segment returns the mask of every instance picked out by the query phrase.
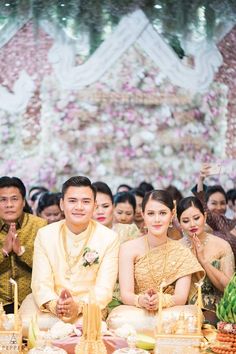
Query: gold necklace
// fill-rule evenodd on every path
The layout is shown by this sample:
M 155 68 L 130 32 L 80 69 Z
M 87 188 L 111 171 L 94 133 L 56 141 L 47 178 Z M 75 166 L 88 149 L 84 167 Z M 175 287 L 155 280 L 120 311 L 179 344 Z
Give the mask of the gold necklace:
M 88 228 L 91 228 L 88 230 L 88 234 L 80 251 L 78 255 L 76 256 L 72 256 L 71 253 L 68 252 L 66 238 L 66 227 L 65 223 L 62 224 L 60 232 L 62 236 L 63 245 L 65 254 L 65 259 L 68 267 L 66 271 L 66 279 L 70 279 L 71 275 L 73 274 L 72 269 L 75 265 L 79 263 L 81 257 L 82 257 L 84 250 L 85 247 L 89 241 L 93 233 L 94 229 L 94 224 L 90 221 Z
M 147 248 L 148 250 L 147 254 L 148 268 L 150 274 L 154 284 L 156 284 L 158 292 L 160 290 L 160 286 L 165 280 L 164 275 L 165 269 L 166 271 L 167 257 L 168 253 L 167 250 L 168 237 L 165 246 L 165 252 L 163 266 L 161 275 L 159 279 L 161 281 L 157 281 L 154 275 L 154 271 L 150 261 L 150 259 L 149 255 L 151 250 L 148 240 L 147 235 L 145 235 L 145 239 Z M 158 284 L 159 282 L 159 286 Z
M 192 238 L 191 240 L 189 236 L 185 234 L 183 238 L 184 238 L 186 245 L 191 249 L 193 249 L 194 248 Z M 203 241 L 199 239 L 199 240 L 201 244 L 201 245 L 205 247 L 209 240 L 209 236 L 207 233 L 206 236 L 204 240 Z
M 205 245 L 207 244 L 209 240 L 209 236 L 207 233 L 206 236 L 204 240 L 202 242 L 200 239 L 200 241 L 203 246 L 207 246 Z

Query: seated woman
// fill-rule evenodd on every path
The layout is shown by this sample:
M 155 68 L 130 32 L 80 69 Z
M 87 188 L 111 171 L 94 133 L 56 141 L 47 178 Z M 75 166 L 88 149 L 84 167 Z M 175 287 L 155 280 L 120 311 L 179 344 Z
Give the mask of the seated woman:
M 93 219 L 99 222 L 105 226 L 114 230 L 119 236 L 120 244 L 128 240 L 138 237 L 140 234 L 139 230 L 135 224 L 133 223 L 130 224 L 116 223 L 113 222 L 114 204 L 114 199 L 110 187 L 106 183 L 99 181 L 93 183 L 93 186 L 95 186 L 97 191 L 96 198 L 96 204 L 97 206 L 95 210 L 93 215 Z
M 41 217 L 42 218 L 47 220 L 48 224 L 61 220 L 64 218 L 63 213 L 60 208 L 60 197 L 61 197 L 60 193 L 56 193 L 46 192 L 42 194 L 41 195 L 39 199 L 36 211 L 37 215 Z
M 144 192 L 141 190 L 137 188 L 135 188 L 130 191 L 134 196 L 136 201 L 136 205 L 134 218 L 134 222 L 140 231 L 141 234 L 143 234 L 146 232 L 143 218 L 142 209 L 142 203 L 144 196 Z
M 176 216 L 173 218 L 172 227 L 169 228 L 168 233 L 168 237 L 172 239 L 177 240 L 181 239 L 183 237 L 181 228 L 178 221 Z M 169 192 L 174 202 L 175 206 L 175 209 L 178 203 L 183 197 L 181 193 L 178 189 L 178 188 L 173 185 L 169 185 L 165 190 Z
M 178 241 L 172 240 L 167 237 L 167 231 L 174 215 L 174 206 L 173 201 L 168 192 L 160 190 L 156 190 L 146 193 L 143 201 L 142 208 L 145 222 L 147 229 L 147 234 L 134 240 L 129 241 L 121 245 L 119 259 L 119 280 L 122 300 L 124 304 L 114 309 L 109 316 L 107 321 L 110 328 L 116 328 L 126 323 L 133 325 L 138 330 L 148 332 L 153 332 L 156 320 L 155 314 L 158 309 L 159 296 L 158 294 L 161 284 L 165 281 L 163 306 L 170 309 L 173 314 L 178 310 L 173 306 L 180 307 L 181 311 L 191 311 L 192 307 L 183 307 L 187 302 L 189 297 L 192 298 L 196 291 L 193 284 L 201 279 L 204 275 L 204 271 L 189 249 L 182 245 Z
M 212 233 L 217 236 L 229 242 L 229 243 L 236 258 L 236 219 L 228 219 L 225 215 L 227 207 L 227 196 L 222 186 L 218 185 L 211 186 L 209 187 L 203 184 L 204 180 L 211 175 L 211 164 L 203 164 L 199 176 L 197 186 L 192 189 L 193 194 L 200 200 L 203 205 L 204 209 L 206 213 L 206 222 L 208 226 L 212 229 Z
M 205 228 L 206 216 L 200 200 L 195 197 L 182 198 L 177 207 L 177 216 L 181 226 L 186 236 L 180 241 L 185 243 L 192 251 L 196 256 L 199 262 L 205 270 L 206 274 L 202 288 L 203 298 L 203 303 L 205 310 L 204 315 L 207 320 L 214 323 L 216 319 L 215 313 L 216 307 L 225 288 L 233 275 L 235 266 L 234 261 L 234 256 L 231 248 L 228 242 L 216 236 L 205 232 Z
M 96 198 L 96 202 L 97 206 L 93 215 L 93 219 L 101 223 L 105 226 L 114 230 L 118 235 L 120 244 L 132 239 L 137 238 L 140 234 L 138 227 L 134 223 L 130 224 L 125 224 L 119 223 L 113 224 L 113 215 L 114 205 L 113 196 L 111 190 L 107 184 L 103 182 L 99 181 L 92 184 L 95 186 L 97 191 Z M 121 304 L 119 284 L 117 280 L 113 293 L 113 298 L 108 306 L 107 310 L 109 311 L 113 308 Z M 105 315 L 103 311 L 104 317 Z
M 134 218 L 136 209 L 136 200 L 134 195 L 130 192 L 119 192 L 121 193 L 117 193 L 114 197 L 114 210 L 113 219 L 114 223 L 128 224 L 132 224 L 134 222 Z

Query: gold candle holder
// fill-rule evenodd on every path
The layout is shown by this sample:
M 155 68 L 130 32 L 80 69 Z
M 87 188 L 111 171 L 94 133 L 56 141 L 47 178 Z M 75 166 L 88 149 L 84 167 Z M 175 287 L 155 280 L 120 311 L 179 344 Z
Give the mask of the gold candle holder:
M 95 301 L 95 297 L 94 292 L 90 289 L 89 303 L 83 303 L 83 334 L 79 342 L 76 346 L 75 350 L 75 354 L 107 354 L 107 351 L 102 339 L 101 326 L 102 321 L 101 314 L 101 310 L 99 306 Z
M 202 290 L 201 290 L 203 283 L 201 280 L 200 282 L 196 283 L 195 284 L 198 290 L 197 303 L 197 331 L 199 335 L 201 334 L 202 320 Z
M 163 304 L 163 287 L 166 285 L 163 282 L 160 287 L 159 298 L 159 306 L 157 319 L 158 321 L 157 326 L 157 330 L 155 335 L 156 343 L 155 350 L 154 354 L 171 354 L 175 353 L 182 354 L 182 353 L 189 354 L 200 354 L 200 349 L 203 338 L 201 331 L 202 317 L 202 294 L 201 290 L 202 282 L 196 284 L 198 291 L 198 297 L 196 306 L 194 306 L 196 311 L 195 318 L 197 323 L 197 327 L 193 326 L 189 330 L 187 318 L 185 318 L 184 305 L 183 307 L 183 311 L 179 313 L 179 317 L 174 326 L 174 331 L 166 332 L 163 323 L 163 314 L 162 310 Z
M 162 282 L 160 286 L 159 296 L 158 303 L 158 317 L 157 332 L 158 334 L 162 333 L 162 316 L 163 300 L 163 289 L 166 283 L 164 282 Z

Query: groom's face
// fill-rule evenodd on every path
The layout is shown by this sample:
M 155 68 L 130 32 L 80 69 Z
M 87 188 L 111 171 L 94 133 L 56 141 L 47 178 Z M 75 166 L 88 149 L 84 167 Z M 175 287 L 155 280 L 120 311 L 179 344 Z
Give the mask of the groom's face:
M 64 212 L 66 221 L 74 225 L 84 225 L 88 224 L 93 215 L 95 207 L 95 203 L 93 191 L 90 187 L 77 187 L 71 186 L 66 191 L 63 199 L 61 199 L 61 208 Z

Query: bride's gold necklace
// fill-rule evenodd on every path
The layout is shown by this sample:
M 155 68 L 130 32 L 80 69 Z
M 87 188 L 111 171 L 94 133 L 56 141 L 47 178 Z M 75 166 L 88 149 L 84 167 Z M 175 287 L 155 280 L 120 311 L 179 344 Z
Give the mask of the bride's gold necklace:
M 83 254 L 85 246 L 86 246 L 90 239 L 94 229 L 93 225 L 89 224 L 88 227 L 90 227 L 90 231 L 89 229 L 88 234 L 78 255 L 76 256 L 72 256 L 71 252 L 68 252 L 67 246 L 66 233 L 66 227 L 65 223 L 63 223 L 60 230 L 62 237 L 63 244 L 65 255 L 65 259 L 68 267 L 66 271 L 66 278 L 69 279 L 73 273 L 72 269 L 75 267 L 75 266 L 80 260 Z M 74 242 L 74 243 L 75 248 L 79 243 L 79 242 Z
M 148 250 L 147 255 L 148 269 L 154 284 L 156 284 L 158 292 L 160 288 L 161 283 L 162 284 L 164 280 L 165 282 L 164 275 L 166 269 L 167 259 L 168 258 L 167 256 L 168 254 L 167 249 L 168 237 L 165 244 L 164 259 L 163 265 L 162 272 L 159 278 L 159 281 L 157 281 L 154 275 L 154 272 L 153 267 L 151 263 L 149 253 L 150 255 L 151 250 L 147 235 L 145 235 L 145 239 L 147 248 Z

